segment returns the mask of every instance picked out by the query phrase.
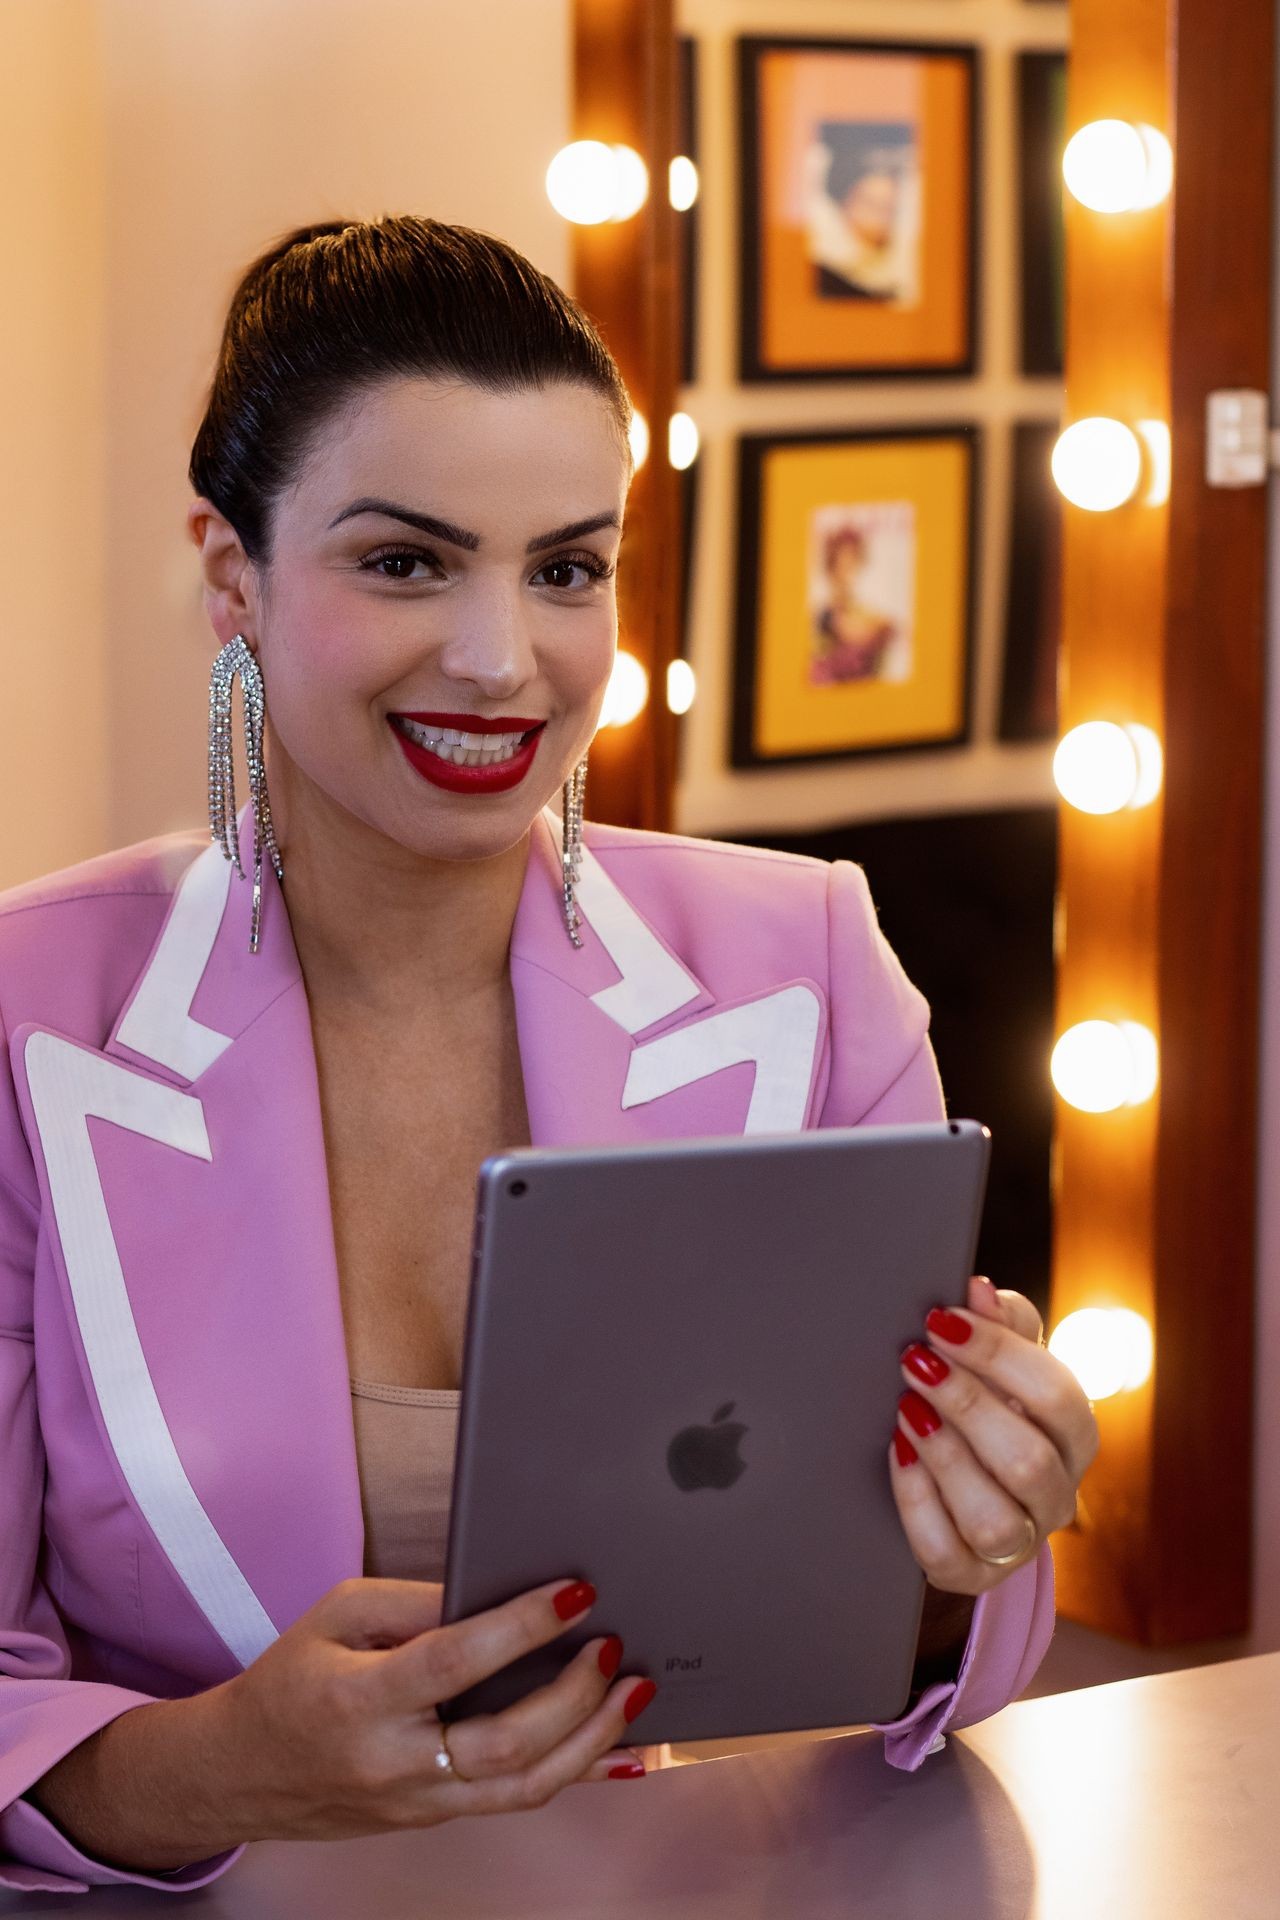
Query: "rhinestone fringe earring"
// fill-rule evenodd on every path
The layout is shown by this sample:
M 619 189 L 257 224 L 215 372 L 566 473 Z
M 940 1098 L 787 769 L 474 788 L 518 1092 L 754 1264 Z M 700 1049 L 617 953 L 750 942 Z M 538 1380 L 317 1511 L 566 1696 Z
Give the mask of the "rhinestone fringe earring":
M 250 953 L 258 953 L 261 910 L 262 853 L 265 846 L 278 880 L 283 881 L 283 867 L 276 842 L 266 785 L 263 746 L 265 695 L 261 671 L 243 636 L 238 634 L 218 654 L 211 671 L 209 717 L 209 803 L 211 836 L 242 879 L 246 877 L 240 861 L 231 717 L 234 676 L 240 676 L 244 707 L 245 743 L 254 826 L 254 861 Z
M 576 949 L 584 945 L 577 931 L 582 922 L 577 909 L 575 888 L 580 875 L 582 844 L 583 805 L 588 761 L 585 756 L 564 784 L 562 794 L 563 839 L 562 848 L 563 913 L 568 936 Z

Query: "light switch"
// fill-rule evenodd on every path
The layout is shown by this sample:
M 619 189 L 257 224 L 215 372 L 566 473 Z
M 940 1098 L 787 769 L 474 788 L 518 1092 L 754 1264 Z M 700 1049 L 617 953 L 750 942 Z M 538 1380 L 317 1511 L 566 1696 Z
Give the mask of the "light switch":
M 1269 397 L 1265 392 L 1250 390 L 1218 390 L 1208 395 L 1206 448 L 1208 485 L 1220 488 L 1239 488 L 1265 485 L 1268 477 L 1270 443 L 1269 436 Z

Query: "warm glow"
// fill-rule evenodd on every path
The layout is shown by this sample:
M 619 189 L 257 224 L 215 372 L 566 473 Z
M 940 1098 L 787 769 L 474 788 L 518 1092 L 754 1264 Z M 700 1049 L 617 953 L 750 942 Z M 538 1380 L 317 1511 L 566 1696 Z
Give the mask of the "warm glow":
M 1142 1103 L 1154 1093 L 1158 1080 L 1158 1046 L 1154 1035 L 1140 1023 L 1088 1020 L 1069 1028 L 1057 1042 L 1051 1058 L 1051 1077 L 1058 1094 L 1070 1105 L 1083 1112 L 1103 1113 Z
M 692 207 L 697 200 L 699 189 L 698 171 L 694 162 L 688 156 L 678 156 L 671 161 L 669 169 L 669 197 L 671 206 L 678 211 L 685 211 Z
M 629 147 L 588 140 L 571 143 L 556 154 L 546 173 L 546 191 L 553 207 L 564 218 L 576 224 L 591 225 L 629 218 L 643 205 L 648 193 L 648 173 L 641 156 Z
M 648 424 L 644 415 L 637 411 L 633 412 L 628 434 L 634 468 L 638 471 L 644 464 L 649 454 L 650 442 L 650 434 Z
M 668 448 L 670 465 L 678 470 L 684 470 L 691 466 L 699 451 L 700 439 L 696 423 L 688 413 L 676 412 L 669 420 Z
M 1144 1385 L 1151 1375 L 1155 1355 L 1151 1325 L 1141 1314 L 1126 1308 L 1093 1308 L 1078 1309 L 1065 1317 L 1049 1338 L 1048 1349 L 1070 1369 L 1092 1402 Z
M 617 653 L 606 692 L 599 723 L 601 727 L 622 727 L 633 721 L 643 710 L 649 696 L 649 676 L 641 662 L 623 649 Z
M 1071 195 L 1091 210 L 1104 213 L 1119 213 L 1152 208 L 1167 196 L 1172 186 L 1173 158 L 1169 140 L 1150 125 L 1106 118 L 1090 123 L 1074 134 L 1063 155 L 1063 176 Z
M 667 704 L 672 714 L 683 715 L 690 710 L 696 695 L 696 681 L 692 667 L 684 659 L 675 659 L 669 664 L 667 672 Z
M 1052 477 L 1064 497 L 1074 505 L 1090 511 L 1110 511 L 1130 501 L 1138 491 L 1143 469 L 1142 443 L 1134 430 L 1119 420 L 1093 416 L 1069 426 L 1058 439 L 1052 455 Z
M 1162 781 L 1163 754 L 1159 738 L 1147 727 L 1094 720 L 1073 728 L 1060 742 L 1053 763 L 1054 779 L 1064 800 L 1081 811 L 1099 816 L 1146 805 L 1158 795 Z

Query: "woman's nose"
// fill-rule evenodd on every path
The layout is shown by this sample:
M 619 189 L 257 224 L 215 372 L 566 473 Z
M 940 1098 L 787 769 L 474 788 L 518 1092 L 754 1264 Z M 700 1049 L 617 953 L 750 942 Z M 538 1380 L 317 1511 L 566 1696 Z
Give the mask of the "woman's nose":
M 518 613 L 512 609 L 499 609 L 490 604 L 483 615 L 457 628 L 438 654 L 438 665 L 448 679 L 471 684 L 489 699 L 505 699 L 536 677 L 537 662 L 531 640 Z

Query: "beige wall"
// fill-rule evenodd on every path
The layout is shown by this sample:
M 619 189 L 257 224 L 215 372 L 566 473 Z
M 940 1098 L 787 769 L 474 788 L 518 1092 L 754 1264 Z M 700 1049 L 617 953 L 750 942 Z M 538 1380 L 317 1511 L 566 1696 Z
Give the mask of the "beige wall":
M 4 582 L 0 736 L 4 831 L 0 836 L 0 885 L 71 862 L 101 847 L 107 823 L 106 732 L 101 634 L 104 581 L 103 501 L 103 210 L 97 157 L 102 139 L 92 0 L 7 0 L 3 7 L 4 55 L 0 68 L 0 211 L 5 239 L 3 296 L 0 300 L 0 355 L 4 384 L 0 465 L 0 537 Z
M 197 554 L 184 533 L 188 456 L 230 291 L 243 266 L 281 231 L 308 220 L 412 210 L 498 232 L 558 279 L 568 274 L 568 234 L 544 197 L 543 173 L 569 128 L 570 0 L 218 0 L 0 0 L 6 43 L 0 117 L 10 284 L 3 301 L 9 383 L 0 528 L 9 591 L 7 677 L 0 712 L 9 812 L 24 823 L 0 850 L 0 886 L 101 849 L 204 818 L 206 689 L 213 639 L 200 598 Z

